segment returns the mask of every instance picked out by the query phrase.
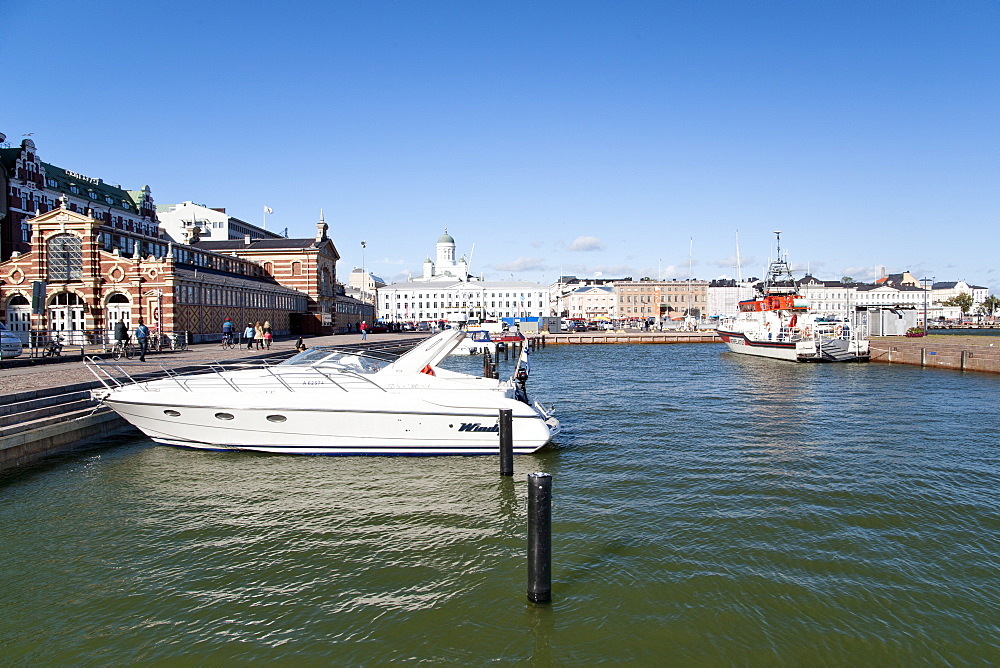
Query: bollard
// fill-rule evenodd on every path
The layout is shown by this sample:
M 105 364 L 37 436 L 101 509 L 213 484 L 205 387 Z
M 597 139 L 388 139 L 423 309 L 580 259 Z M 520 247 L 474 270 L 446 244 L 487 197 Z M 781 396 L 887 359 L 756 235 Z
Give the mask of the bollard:
M 552 476 L 547 473 L 536 472 L 528 475 L 528 572 L 527 599 L 534 603 L 547 603 L 551 601 L 551 500 Z
M 500 409 L 499 414 L 499 443 L 500 465 L 500 475 L 505 476 L 513 476 L 513 458 L 512 409 Z

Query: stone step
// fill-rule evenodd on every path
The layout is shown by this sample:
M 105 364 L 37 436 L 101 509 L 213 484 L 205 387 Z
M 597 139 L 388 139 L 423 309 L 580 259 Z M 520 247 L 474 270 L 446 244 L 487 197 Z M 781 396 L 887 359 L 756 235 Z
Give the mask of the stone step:
M 84 399 L 90 399 L 90 390 L 79 390 L 32 399 L 4 402 L 0 397 L 0 427 L 10 423 L 8 419 L 26 412 L 44 409 Z
M 56 411 L 12 424 L 0 427 L 0 442 L 14 435 L 66 422 L 70 422 L 78 418 L 86 417 L 92 414 L 98 414 L 111 411 L 107 406 L 99 405 L 91 401 L 80 401 L 62 406 L 58 406 Z
M 62 416 L 69 412 L 87 409 L 97 405 L 88 392 L 81 392 L 25 402 L 12 406 L 21 410 L 0 416 L 0 434 L 4 429 L 52 416 Z

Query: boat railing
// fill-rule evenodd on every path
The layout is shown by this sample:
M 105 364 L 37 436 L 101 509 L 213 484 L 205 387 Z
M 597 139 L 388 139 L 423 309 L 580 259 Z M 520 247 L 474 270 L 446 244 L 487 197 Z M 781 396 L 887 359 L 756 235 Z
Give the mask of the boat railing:
M 114 361 L 89 356 L 84 360 L 86 365 L 106 390 L 113 390 L 133 385 L 145 391 L 154 391 L 148 386 L 151 381 L 172 380 L 182 391 L 191 392 L 209 387 L 225 388 L 237 392 L 280 387 L 289 392 L 297 391 L 293 385 L 301 381 L 306 388 L 324 380 L 346 393 L 359 385 L 387 392 L 384 388 L 365 374 L 349 369 L 338 369 L 335 374 L 318 366 L 293 368 L 283 367 L 281 373 L 277 372 L 277 365 L 266 361 L 224 363 L 209 361 L 194 364 L 178 369 L 155 363 Z M 256 369 L 262 371 L 260 375 L 243 378 L 231 376 L 232 371 L 246 371 Z

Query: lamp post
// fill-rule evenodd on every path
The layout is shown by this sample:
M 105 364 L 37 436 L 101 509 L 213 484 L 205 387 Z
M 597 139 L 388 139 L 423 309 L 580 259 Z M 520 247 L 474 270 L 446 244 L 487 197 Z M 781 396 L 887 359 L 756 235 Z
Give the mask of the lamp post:
M 928 280 L 932 288 L 934 278 L 930 279 L 925 277 L 921 279 L 922 286 L 924 289 L 924 305 L 923 324 L 924 336 L 927 336 L 928 330 Z

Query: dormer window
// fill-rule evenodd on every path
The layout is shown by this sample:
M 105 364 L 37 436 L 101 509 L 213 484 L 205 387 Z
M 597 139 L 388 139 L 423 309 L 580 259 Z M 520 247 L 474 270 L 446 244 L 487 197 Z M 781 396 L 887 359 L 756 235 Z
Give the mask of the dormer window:
M 70 191 L 74 194 L 79 194 L 80 191 L 78 187 L 79 186 L 73 185 L 70 186 Z
M 109 204 L 109 205 L 114 203 L 113 197 L 107 196 L 105 198 L 106 203 Z
M 98 196 L 96 192 L 92 191 L 89 192 L 89 197 L 93 200 L 97 200 L 98 198 Z
M 54 188 L 58 186 L 57 180 L 50 178 L 48 179 L 47 180 L 47 185 L 50 187 Z

